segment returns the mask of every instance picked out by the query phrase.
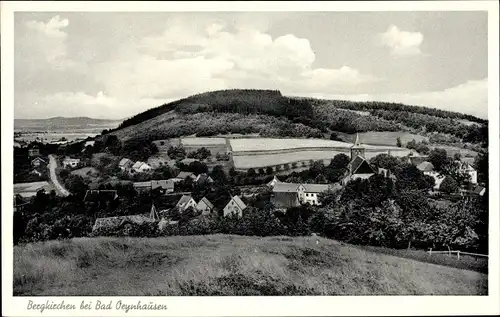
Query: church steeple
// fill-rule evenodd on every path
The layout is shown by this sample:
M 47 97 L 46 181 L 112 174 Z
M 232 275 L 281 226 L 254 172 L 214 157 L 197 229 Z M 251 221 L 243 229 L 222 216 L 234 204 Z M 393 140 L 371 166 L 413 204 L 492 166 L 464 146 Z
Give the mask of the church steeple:
M 363 146 L 361 145 L 359 137 L 359 133 L 356 133 L 356 138 L 354 143 L 352 147 L 351 148 L 351 160 L 355 159 L 358 155 L 362 157 L 363 158 L 365 158 L 365 150 Z

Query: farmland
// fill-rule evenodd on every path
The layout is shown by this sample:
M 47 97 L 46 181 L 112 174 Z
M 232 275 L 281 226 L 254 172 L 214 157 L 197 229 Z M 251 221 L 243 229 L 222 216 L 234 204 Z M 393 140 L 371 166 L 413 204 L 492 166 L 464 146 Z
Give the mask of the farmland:
M 487 294 L 488 275 L 477 272 L 427 263 L 362 249 L 332 240 L 308 237 L 269 237 L 265 238 L 223 235 L 181 236 L 161 238 L 81 238 L 64 241 L 52 241 L 14 246 L 14 296 L 43 296 L 150 296 L 277 295 L 474 295 Z
M 396 146 L 397 138 L 399 137 L 404 145 L 414 139 L 417 143 L 424 140 L 428 141 L 428 138 L 423 136 L 402 131 L 394 132 L 379 132 L 373 131 L 371 132 L 367 132 L 359 133 L 359 137 L 364 143 L 372 145 L 377 145 Z M 350 142 L 354 142 L 355 134 L 344 134 L 339 134 L 345 141 Z

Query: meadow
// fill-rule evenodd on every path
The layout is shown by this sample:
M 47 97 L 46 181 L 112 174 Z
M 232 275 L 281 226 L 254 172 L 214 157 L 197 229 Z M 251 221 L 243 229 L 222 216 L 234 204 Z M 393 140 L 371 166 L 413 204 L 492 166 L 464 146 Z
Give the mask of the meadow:
M 225 235 L 210 235 L 206 236 L 176 236 L 160 238 L 81 238 L 59 241 L 51 241 L 14 246 L 14 273 L 13 288 L 15 296 L 31 296 L 35 295 L 54 296 L 176 296 L 191 295 L 217 296 L 314 295 L 487 295 L 487 274 L 422 262 L 368 250 L 331 240 L 313 237 L 269 237 L 265 238 Z
M 398 137 L 400 138 L 402 143 L 405 144 L 413 140 L 414 139 L 417 143 L 424 140 L 428 141 L 428 138 L 423 136 L 404 131 L 390 132 L 380 132 L 373 131 L 369 132 L 358 133 L 362 143 L 373 145 L 396 146 Z M 342 138 L 348 142 L 354 142 L 355 138 L 355 134 L 351 134 L 339 133 Z

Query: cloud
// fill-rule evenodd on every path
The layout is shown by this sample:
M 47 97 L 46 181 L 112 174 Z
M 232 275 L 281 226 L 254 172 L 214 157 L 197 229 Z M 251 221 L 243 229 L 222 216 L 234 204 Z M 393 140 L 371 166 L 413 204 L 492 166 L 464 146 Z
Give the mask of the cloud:
M 95 66 L 93 72 L 95 79 L 103 85 L 108 94 L 121 98 L 138 100 L 142 98 L 177 98 L 205 91 L 232 88 L 266 88 L 270 89 L 326 91 L 333 92 L 376 80 L 374 76 L 368 75 L 348 66 L 342 66 L 338 68 L 314 68 L 315 54 L 311 47 L 309 40 L 288 34 L 274 38 L 267 33 L 248 27 L 240 27 L 230 32 L 223 23 L 216 21 L 206 21 L 201 24 L 170 23 L 163 33 L 157 36 L 148 36 L 133 47 L 119 49 L 119 53 L 110 60 Z
M 420 49 L 420 45 L 422 44 L 424 37 L 422 33 L 418 32 L 412 32 L 404 31 L 400 30 L 396 25 L 390 25 L 386 32 L 378 35 L 379 42 L 390 49 L 392 55 L 397 56 L 403 56 L 418 55 L 422 53 Z
M 484 119 L 488 119 L 488 80 L 487 78 L 480 80 L 472 80 L 457 86 L 440 91 L 413 93 L 373 94 L 342 95 L 338 94 L 319 94 L 321 93 L 303 94 L 312 97 L 336 100 L 369 101 L 377 101 L 403 103 L 410 105 L 423 106 L 450 111 L 464 113 L 479 117 Z
M 64 30 L 69 24 L 69 19 L 62 19 L 58 14 L 46 22 L 33 20 L 27 21 L 24 24 L 26 31 L 19 41 L 22 46 L 20 58 L 22 59 L 24 65 L 34 72 L 49 68 L 53 70 L 67 70 L 84 71 L 85 65 L 68 58 L 68 50 L 66 42 L 68 35 Z

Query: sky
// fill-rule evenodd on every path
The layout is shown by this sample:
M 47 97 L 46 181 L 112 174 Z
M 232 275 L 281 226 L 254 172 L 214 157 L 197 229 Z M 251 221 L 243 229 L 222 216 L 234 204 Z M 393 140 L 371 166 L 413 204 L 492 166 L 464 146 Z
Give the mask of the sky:
M 56 12 L 15 12 L 14 57 L 15 118 L 37 118 L 85 116 L 96 118 L 122 119 L 173 100 L 208 91 L 233 88 L 278 89 L 285 95 L 307 96 L 331 99 L 390 101 L 456 111 L 487 119 L 488 53 L 487 12 L 442 12 L 189 12 L 166 13 Z

